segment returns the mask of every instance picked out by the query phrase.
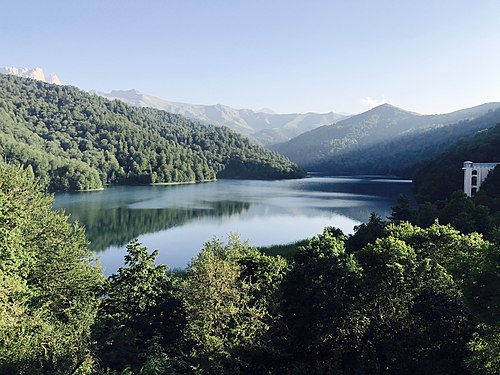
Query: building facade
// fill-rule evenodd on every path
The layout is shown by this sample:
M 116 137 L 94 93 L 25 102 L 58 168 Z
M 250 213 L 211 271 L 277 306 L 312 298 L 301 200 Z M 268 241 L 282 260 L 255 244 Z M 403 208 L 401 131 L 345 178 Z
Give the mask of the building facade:
M 489 173 L 500 163 L 495 162 L 489 163 L 475 163 L 471 161 L 466 161 L 463 163 L 464 177 L 464 192 L 468 197 L 473 196 L 477 192 Z

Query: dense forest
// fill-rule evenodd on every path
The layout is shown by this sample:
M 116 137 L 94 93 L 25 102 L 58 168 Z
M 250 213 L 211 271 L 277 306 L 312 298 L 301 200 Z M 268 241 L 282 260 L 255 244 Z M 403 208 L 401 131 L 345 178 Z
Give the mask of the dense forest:
M 30 167 L 33 173 L 49 186 L 49 190 L 78 190 L 100 188 L 106 184 L 134 184 L 172 182 L 190 182 L 223 178 L 242 178 L 271 179 L 304 177 L 304 172 L 283 156 L 252 144 L 245 138 L 223 127 L 204 126 L 180 116 L 153 109 L 132 107 L 118 101 L 110 101 L 98 96 L 86 93 L 74 87 L 52 85 L 33 80 L 0 74 L 0 152 L 4 160 Z
M 347 152 L 337 157 L 325 160 L 315 165 L 315 169 L 334 175 L 369 174 L 370 175 L 394 175 L 404 178 L 413 178 L 416 171 L 425 166 L 437 156 L 458 142 L 472 137 L 477 133 L 485 130 L 500 122 L 500 109 L 495 109 L 474 120 L 465 120 L 453 125 L 432 127 L 402 135 L 389 141 L 380 142 L 374 145 L 361 148 L 351 152 Z
M 358 175 L 362 174 L 395 175 L 406 178 L 411 178 L 416 170 L 455 143 L 476 133 L 491 127 L 500 122 L 500 103 L 490 103 L 479 106 L 443 115 L 420 115 L 400 109 L 390 105 L 383 105 L 330 126 L 324 126 L 299 136 L 284 144 L 271 147 L 286 156 L 308 170 L 334 175 Z
M 125 265 L 106 281 L 91 258 L 83 228 L 69 223 L 65 214 L 51 210 L 52 198 L 43 193 L 31 170 L 0 163 L 0 324 L 0 373 L 5 374 L 397 374 L 495 374 L 500 373 L 500 305 L 499 286 L 500 232 L 494 228 L 488 241 L 476 233 L 463 234 L 449 225 L 435 223 L 420 227 L 405 220 L 414 212 L 402 198 L 387 222 L 373 214 L 367 223 L 357 226 L 353 235 L 345 236 L 336 228 L 325 228 L 322 234 L 302 242 L 294 255 L 287 260 L 278 255 L 269 256 L 232 235 L 226 244 L 216 239 L 208 241 L 182 274 L 170 272 L 165 265 L 155 265 L 156 250 L 151 253 L 135 241 L 128 245 Z M 488 178 L 493 187 L 500 181 Z
M 450 196 L 452 192 L 463 189 L 463 162 L 469 160 L 475 162 L 500 162 L 500 119 L 496 125 L 490 129 L 480 132 L 471 138 L 460 142 L 450 148 L 427 164 L 425 167 L 420 169 L 414 178 L 414 182 L 416 197 L 421 201 L 427 201 L 434 202 L 438 200 L 442 200 Z M 488 190 L 488 184 L 486 183 L 483 188 Z

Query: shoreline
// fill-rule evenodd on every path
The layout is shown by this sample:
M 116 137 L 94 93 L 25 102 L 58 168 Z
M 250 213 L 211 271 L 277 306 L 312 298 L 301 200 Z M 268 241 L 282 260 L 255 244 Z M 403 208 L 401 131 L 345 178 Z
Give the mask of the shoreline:
M 211 179 L 209 180 L 199 180 L 195 181 L 177 182 L 162 182 L 145 184 L 142 186 L 167 186 L 178 185 L 191 184 L 204 183 L 211 182 L 215 182 L 218 180 L 216 179 Z
M 105 187 L 100 188 L 87 189 L 73 190 L 66 191 L 69 192 L 73 191 L 76 192 L 92 192 L 101 191 L 105 190 Z

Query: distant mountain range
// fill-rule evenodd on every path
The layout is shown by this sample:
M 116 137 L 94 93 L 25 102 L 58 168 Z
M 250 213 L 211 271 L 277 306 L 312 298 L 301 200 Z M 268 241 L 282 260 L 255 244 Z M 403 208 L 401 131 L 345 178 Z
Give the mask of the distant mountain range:
M 56 74 L 51 74 L 46 77 L 44 72 L 41 68 L 37 67 L 32 69 L 28 68 L 6 67 L 0 67 L 0 73 L 5 74 L 14 75 L 20 77 L 33 79 L 52 84 L 63 85 Z
M 168 101 L 157 97 L 141 93 L 135 89 L 130 90 L 114 90 L 109 93 L 93 91 L 90 92 L 111 100 L 119 100 L 136 107 L 149 107 L 166 111 L 170 113 L 179 114 L 202 123 L 227 127 L 250 138 L 255 142 L 262 145 L 269 145 L 288 141 L 298 135 L 323 125 L 330 125 L 351 115 L 330 112 L 326 113 L 316 113 L 312 112 L 304 113 L 278 114 L 268 108 L 255 111 L 248 109 L 236 109 L 222 104 L 210 105 L 200 105 Z M 33 69 L 12 67 L 0 67 L 0 73 L 38 80 L 44 82 L 60 85 L 62 84 L 56 75 L 52 74 L 46 77 L 42 69 L 37 67 Z
M 336 113 L 277 114 L 267 108 L 256 111 L 248 109 L 237 109 L 224 105 L 201 105 L 173 102 L 141 93 L 136 90 L 116 90 L 109 93 L 92 92 L 102 97 L 113 100 L 117 100 L 136 107 L 150 107 L 193 119 L 205 125 L 210 124 L 227 127 L 250 138 L 255 142 L 263 145 L 286 156 L 306 170 L 334 175 L 373 174 L 386 175 L 391 174 L 403 177 L 412 178 L 417 169 L 458 142 L 473 136 L 478 132 L 492 127 L 500 122 L 500 103 L 489 103 L 445 114 L 431 115 L 424 115 L 404 110 L 388 104 L 384 104 L 363 113 L 352 116 Z M 0 68 L 0 73 L 4 73 L 59 84 L 59 79 L 54 74 L 47 78 L 40 68 L 30 69 Z M 233 168 L 228 164 L 227 170 Z
M 333 174 L 393 174 L 411 178 L 417 167 L 445 150 L 463 138 L 472 136 L 478 131 L 489 128 L 500 122 L 500 103 L 488 103 L 478 106 L 446 114 L 434 115 L 423 115 L 403 110 L 388 104 L 384 104 L 361 114 L 353 116 L 329 126 L 323 126 L 298 136 L 285 143 L 274 145 L 269 148 L 286 156 L 307 170 Z
M 277 114 L 267 108 L 257 111 L 246 109 L 236 109 L 222 104 L 210 105 L 201 105 L 173 102 L 141 93 L 136 90 L 116 90 L 109 93 L 93 92 L 110 100 L 116 99 L 131 105 L 141 107 L 150 107 L 167 111 L 171 113 L 180 114 L 188 118 L 196 120 L 206 124 L 212 124 L 220 126 L 225 126 L 246 136 L 261 144 L 266 145 L 287 141 L 298 135 L 323 125 L 330 125 L 348 117 L 348 115 L 331 112 L 327 113 L 315 113 L 311 112 L 303 114 L 298 113 L 286 114 Z

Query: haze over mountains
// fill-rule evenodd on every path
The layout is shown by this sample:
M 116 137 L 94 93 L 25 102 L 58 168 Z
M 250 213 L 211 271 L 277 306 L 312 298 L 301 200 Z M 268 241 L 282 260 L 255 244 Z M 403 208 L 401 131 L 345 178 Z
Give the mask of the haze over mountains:
M 200 105 L 168 101 L 160 98 L 142 93 L 136 90 L 114 90 L 109 93 L 95 91 L 91 92 L 111 100 L 119 100 L 133 106 L 140 107 L 149 107 L 166 111 L 172 113 L 182 115 L 190 119 L 196 120 L 204 124 L 208 124 L 227 127 L 250 138 L 257 143 L 264 145 L 268 145 L 287 141 L 298 135 L 323 125 L 330 125 L 350 116 L 333 112 L 323 113 L 316 113 L 312 112 L 304 113 L 278 114 L 268 108 L 255 111 L 248 109 L 236 109 L 222 104 L 210 105 Z M 11 67 L 0 68 L 0 73 L 38 80 L 44 82 L 60 85 L 62 84 L 56 75 L 52 74 L 46 77 L 42 69 L 38 67 L 34 69 Z
M 277 114 L 267 108 L 257 111 L 246 109 L 236 109 L 222 104 L 210 105 L 201 105 L 173 102 L 141 93 L 136 90 L 114 90 L 109 93 L 95 92 L 97 94 L 111 100 L 115 99 L 120 100 L 130 105 L 141 107 L 150 107 L 181 115 L 204 123 L 227 127 L 251 138 L 259 143 L 266 145 L 287 141 L 298 135 L 323 125 L 330 125 L 348 117 L 348 115 L 331 112 L 325 113 L 315 113 L 311 112 L 303 114 L 298 113 L 286 114 Z
M 286 156 L 307 170 L 335 174 L 395 174 L 401 176 L 410 177 L 418 165 L 442 152 L 462 138 L 471 136 L 477 132 L 491 127 L 500 122 L 500 103 L 489 103 L 447 114 L 431 115 L 423 115 L 403 110 L 387 103 L 329 126 L 323 126 L 298 136 L 288 142 L 269 147 Z
M 141 93 L 136 90 L 116 90 L 109 93 L 93 92 L 98 95 L 108 99 L 115 100 L 137 107 L 149 107 L 180 115 L 198 121 L 204 125 L 212 124 L 227 127 L 254 140 L 286 156 L 307 170 L 333 175 L 358 175 L 362 174 L 395 175 L 402 177 L 412 178 L 417 169 L 459 141 L 500 123 L 500 103 L 489 103 L 445 114 L 423 115 L 401 109 L 389 104 L 384 104 L 358 115 L 350 116 L 335 113 L 277 114 L 267 107 L 255 112 L 249 109 L 237 109 L 224 105 L 201 105 L 173 102 Z M 52 76 L 47 79 L 40 68 L 30 69 L 9 68 L 0 68 L 0 72 L 60 84 L 56 76 Z

